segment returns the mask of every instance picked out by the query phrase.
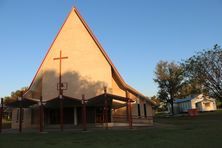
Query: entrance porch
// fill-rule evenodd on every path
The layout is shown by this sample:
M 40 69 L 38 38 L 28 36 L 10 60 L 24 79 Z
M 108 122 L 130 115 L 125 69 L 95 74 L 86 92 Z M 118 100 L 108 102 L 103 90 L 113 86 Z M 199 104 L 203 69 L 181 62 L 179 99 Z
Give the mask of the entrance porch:
M 72 129 L 81 128 L 85 129 L 88 127 L 101 127 L 106 128 L 118 126 L 128 126 L 130 129 L 133 126 L 146 126 L 152 123 L 152 117 L 148 116 L 143 116 L 145 117 L 135 115 L 135 113 L 132 116 L 132 102 L 134 107 L 138 105 L 134 101 L 128 98 L 106 93 L 100 95 L 93 98 L 85 99 L 77 99 L 64 96 L 61 98 L 58 97 L 44 102 L 40 101 L 30 101 L 29 99 L 23 98 L 22 101 L 18 101 L 14 102 L 14 108 L 21 108 L 16 113 L 12 113 L 18 118 L 17 123 L 12 127 L 21 129 L 19 131 L 23 128 L 39 128 L 41 133 L 44 129 L 50 129 L 50 128 L 63 130 L 63 126 L 65 128 Z M 21 109 L 26 111 L 20 111 Z M 22 117 L 20 120 L 20 114 Z M 26 119 L 28 121 L 22 121 Z M 135 112 L 135 107 L 133 111 Z

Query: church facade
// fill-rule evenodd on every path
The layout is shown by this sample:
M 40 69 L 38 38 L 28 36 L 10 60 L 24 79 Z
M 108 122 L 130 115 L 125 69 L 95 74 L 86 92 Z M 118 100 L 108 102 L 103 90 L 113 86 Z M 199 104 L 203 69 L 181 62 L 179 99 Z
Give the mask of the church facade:
M 118 126 L 148 126 L 153 124 L 153 110 L 152 108 L 155 104 L 145 96 L 130 86 L 125 82 L 104 50 L 76 8 L 73 8 L 69 14 L 61 28 L 50 47 L 37 72 L 29 88 L 22 96 L 23 102 L 26 100 L 26 106 L 22 105 L 21 104 L 20 109 L 14 108 L 12 112 L 12 128 L 19 128 L 20 124 L 19 120 L 22 119 L 22 124 L 23 128 L 37 128 L 41 125 L 46 128 L 55 127 L 79 127 L 84 124 L 101 127 L 105 126 L 109 127 Z M 34 103 L 28 105 L 27 106 L 27 101 L 33 101 Z M 20 114 L 22 114 L 22 118 L 20 118 Z M 22 106 L 22 113 L 20 110 Z

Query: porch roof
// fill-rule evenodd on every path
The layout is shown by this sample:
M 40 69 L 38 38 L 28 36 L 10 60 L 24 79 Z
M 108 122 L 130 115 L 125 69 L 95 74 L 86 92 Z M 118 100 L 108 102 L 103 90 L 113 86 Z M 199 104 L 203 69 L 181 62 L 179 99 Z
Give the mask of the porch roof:
M 112 106 L 112 108 L 119 108 L 125 106 L 129 99 L 131 101 L 129 102 L 134 102 L 134 101 L 128 98 L 107 93 L 106 92 L 107 102 L 108 106 Z M 92 98 L 86 99 L 86 105 L 89 106 L 104 106 L 105 102 L 105 93 L 100 95 L 99 95 Z M 81 106 L 82 104 L 82 100 L 66 96 L 63 96 L 63 105 L 64 107 L 68 107 Z M 46 101 L 43 102 L 44 106 L 50 108 L 56 108 L 60 107 L 60 99 L 61 98 L 57 97 L 50 100 Z M 23 98 L 21 102 L 21 107 L 23 108 L 27 108 L 33 105 L 35 105 L 39 103 L 41 101 L 31 99 Z M 19 108 L 20 106 L 20 101 L 16 100 L 7 104 L 8 107 Z M 115 102 L 113 101 L 114 99 L 115 101 Z
M 67 96 L 63 96 L 63 103 L 64 107 L 69 107 L 80 106 L 81 104 L 81 100 L 79 99 L 72 98 Z M 57 97 L 56 98 L 49 100 L 45 102 L 45 107 L 54 108 L 56 108 L 60 106 L 60 99 L 61 98 Z
M 18 100 L 18 99 L 9 103 L 6 104 L 6 106 L 14 108 L 20 108 L 18 107 L 27 108 L 38 103 L 38 101 L 30 99 L 24 98 L 23 97 L 21 101 Z
M 107 102 L 108 106 L 112 106 L 112 108 L 119 108 L 125 106 L 129 99 L 124 97 L 119 96 L 107 93 L 108 94 L 103 94 L 100 95 L 87 100 L 87 105 L 90 106 L 104 106 L 105 102 L 105 95 L 106 95 L 107 99 Z M 134 101 L 130 99 L 130 102 L 134 102 Z M 113 100 L 118 100 L 115 102 L 113 102 Z

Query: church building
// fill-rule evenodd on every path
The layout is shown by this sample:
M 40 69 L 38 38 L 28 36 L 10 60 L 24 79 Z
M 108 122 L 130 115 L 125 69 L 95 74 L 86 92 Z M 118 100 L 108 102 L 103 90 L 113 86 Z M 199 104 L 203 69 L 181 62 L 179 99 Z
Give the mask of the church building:
M 153 106 L 156 104 L 141 93 L 127 84 L 123 79 L 101 45 L 93 34 L 89 27 L 76 8 L 72 8 L 72 9 L 55 38 L 34 77 L 33 80 L 28 89 L 17 101 L 11 104 L 11 106 L 15 105 L 12 112 L 12 128 L 16 129 L 21 128 L 40 128 L 41 131 L 44 128 L 57 128 L 63 130 L 63 128 L 72 128 L 101 127 L 108 128 L 118 126 L 128 126 L 131 128 L 135 126 L 149 126 L 153 125 Z

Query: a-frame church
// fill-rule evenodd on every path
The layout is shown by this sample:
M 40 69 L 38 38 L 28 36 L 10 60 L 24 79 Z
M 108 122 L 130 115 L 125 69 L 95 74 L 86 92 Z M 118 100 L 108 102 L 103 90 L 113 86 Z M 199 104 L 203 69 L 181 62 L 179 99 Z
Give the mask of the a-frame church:
M 155 104 L 141 93 L 127 85 L 94 35 L 76 8 L 73 8 L 69 14 L 54 40 L 40 66 L 28 90 L 23 94 L 18 103 L 20 108 L 14 108 L 12 114 L 12 128 L 40 128 L 60 128 L 62 129 L 68 127 L 85 127 L 89 126 L 101 127 L 128 126 L 131 128 L 134 126 L 148 126 L 153 124 L 153 110 L 152 108 Z

